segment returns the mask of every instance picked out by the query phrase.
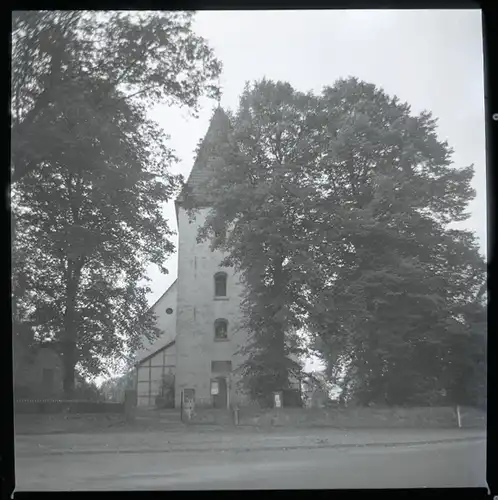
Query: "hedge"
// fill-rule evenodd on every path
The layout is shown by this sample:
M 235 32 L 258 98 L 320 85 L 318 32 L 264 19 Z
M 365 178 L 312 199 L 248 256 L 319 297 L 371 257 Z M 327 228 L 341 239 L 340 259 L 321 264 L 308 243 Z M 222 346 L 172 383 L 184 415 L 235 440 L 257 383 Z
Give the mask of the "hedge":
M 119 413 L 124 413 L 124 403 L 74 400 L 29 399 L 19 399 L 15 401 L 15 412 L 21 414 L 53 414 L 62 413 L 81 414 L 110 413 L 114 414 Z

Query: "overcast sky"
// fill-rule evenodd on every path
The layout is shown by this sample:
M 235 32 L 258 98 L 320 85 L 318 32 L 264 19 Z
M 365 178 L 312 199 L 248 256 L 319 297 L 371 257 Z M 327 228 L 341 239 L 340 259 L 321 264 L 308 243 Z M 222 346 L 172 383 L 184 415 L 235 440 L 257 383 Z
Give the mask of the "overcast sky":
M 471 206 L 472 217 L 462 226 L 475 231 L 480 239 L 483 254 L 486 246 L 486 220 L 484 98 L 481 11 L 324 11 L 201 11 L 196 15 L 195 31 L 206 39 L 225 67 L 221 81 L 223 89 L 222 107 L 235 110 L 245 82 L 264 78 L 287 81 L 297 90 L 320 92 L 324 86 L 333 84 L 338 78 L 354 76 L 383 88 L 388 93 L 410 103 L 415 114 L 427 108 L 439 119 L 439 137 L 448 141 L 455 151 L 453 159 L 457 167 L 474 164 L 476 172 L 473 184 L 478 194 Z M 182 161 L 173 169 L 187 177 L 192 167 L 195 147 L 206 132 L 215 104 L 206 100 L 198 119 L 190 118 L 187 110 L 158 106 L 150 113 L 171 137 L 171 144 Z M 167 261 L 169 275 L 163 275 L 154 267 L 150 268 L 151 287 L 150 304 L 154 303 L 174 280 L 177 273 L 177 254 Z M 165 209 L 172 228 L 177 229 L 173 202 Z

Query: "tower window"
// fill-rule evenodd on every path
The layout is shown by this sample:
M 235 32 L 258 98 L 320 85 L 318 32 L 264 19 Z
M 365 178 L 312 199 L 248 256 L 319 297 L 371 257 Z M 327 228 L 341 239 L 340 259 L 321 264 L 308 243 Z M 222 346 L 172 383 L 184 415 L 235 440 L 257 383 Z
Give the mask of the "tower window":
M 214 324 L 215 328 L 215 340 L 226 340 L 228 337 L 227 333 L 228 329 L 228 321 L 225 319 L 217 319 Z
M 226 297 L 227 293 L 227 277 L 226 273 L 218 273 L 214 276 L 215 288 L 215 296 L 218 297 Z
M 232 363 L 229 359 L 228 361 L 212 361 L 211 364 L 211 369 L 212 373 L 230 373 L 232 370 Z

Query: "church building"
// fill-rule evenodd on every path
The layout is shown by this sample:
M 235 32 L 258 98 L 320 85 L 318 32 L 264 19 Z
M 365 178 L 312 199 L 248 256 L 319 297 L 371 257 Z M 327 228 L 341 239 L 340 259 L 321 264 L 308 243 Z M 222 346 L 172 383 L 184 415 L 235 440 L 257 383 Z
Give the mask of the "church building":
M 178 278 L 153 307 L 162 334 L 153 344 L 145 345 L 136 357 L 138 406 L 153 407 L 163 391 L 162 382 L 167 374 L 174 375 L 174 406 L 180 408 L 182 397 L 194 398 L 196 406 L 227 408 L 233 404 L 242 402 L 243 396 L 239 389 L 234 371 L 243 359 L 236 351 L 247 341 L 244 331 L 238 328 L 241 317 L 240 310 L 242 287 L 232 269 L 220 267 L 223 253 L 211 251 L 209 242 L 197 243 L 198 229 L 202 226 L 209 209 L 208 194 L 205 187 L 211 172 L 210 152 L 213 144 L 226 139 L 230 124 L 228 115 L 219 107 L 214 113 L 186 185 L 189 194 L 207 208 L 201 208 L 193 221 L 184 207 L 184 198 L 181 194 L 175 203 L 178 228 Z

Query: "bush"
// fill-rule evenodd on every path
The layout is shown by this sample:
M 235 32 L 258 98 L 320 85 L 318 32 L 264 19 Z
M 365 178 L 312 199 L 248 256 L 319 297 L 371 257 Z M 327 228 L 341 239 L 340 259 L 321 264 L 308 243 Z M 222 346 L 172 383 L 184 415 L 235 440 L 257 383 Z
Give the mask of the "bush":
M 25 386 L 20 386 L 18 385 L 14 387 L 14 392 L 16 399 L 28 399 L 31 395 L 31 391 L 29 387 Z
M 299 408 L 303 407 L 303 402 L 300 391 L 296 389 L 289 389 L 283 391 L 283 406 L 290 408 Z

